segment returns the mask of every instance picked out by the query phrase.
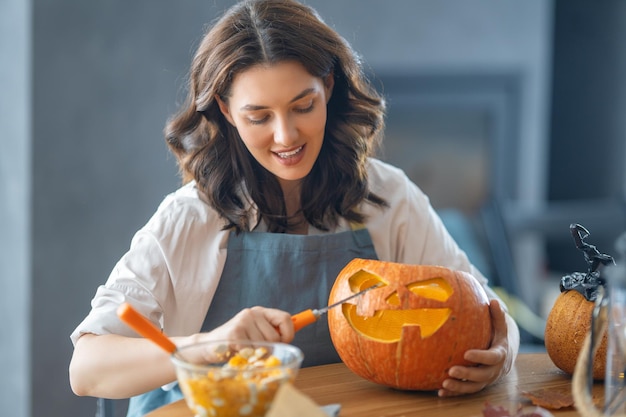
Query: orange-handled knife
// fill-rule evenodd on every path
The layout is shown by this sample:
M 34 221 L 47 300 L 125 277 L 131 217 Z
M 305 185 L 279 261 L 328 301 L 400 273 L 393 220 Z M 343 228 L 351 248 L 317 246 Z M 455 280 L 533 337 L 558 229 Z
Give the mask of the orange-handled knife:
M 342 304 L 349 300 L 357 297 L 369 291 L 382 285 L 381 283 L 378 283 L 337 302 L 323 308 L 319 309 L 308 309 L 296 314 L 291 317 L 296 332 L 304 327 L 314 323 L 321 315 L 326 313 L 330 309 Z

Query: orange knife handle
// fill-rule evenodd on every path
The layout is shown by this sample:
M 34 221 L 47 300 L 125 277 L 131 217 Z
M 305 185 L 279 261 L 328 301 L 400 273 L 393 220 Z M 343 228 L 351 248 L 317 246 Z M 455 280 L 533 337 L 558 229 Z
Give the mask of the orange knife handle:
M 175 344 L 166 336 L 152 323 L 131 306 L 129 303 L 122 303 L 117 311 L 119 318 L 132 328 L 139 334 L 146 338 L 151 340 L 169 353 L 173 353 L 177 348 Z
M 309 325 L 317 321 L 318 317 L 313 310 L 309 309 L 296 314 L 291 317 L 296 332 L 304 327 Z

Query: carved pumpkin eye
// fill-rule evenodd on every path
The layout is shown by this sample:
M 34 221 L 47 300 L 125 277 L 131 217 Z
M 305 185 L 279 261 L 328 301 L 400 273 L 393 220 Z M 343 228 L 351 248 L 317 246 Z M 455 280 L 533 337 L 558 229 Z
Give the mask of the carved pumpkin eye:
M 376 310 L 371 318 L 358 315 L 356 305 L 348 303 L 342 304 L 342 312 L 352 327 L 364 337 L 373 339 L 383 343 L 392 343 L 401 340 L 403 326 L 416 326 L 420 328 L 420 334 L 422 338 L 429 337 L 439 329 L 449 317 L 451 312 L 450 308 L 425 308 L 401 309 L 402 303 L 396 290 L 386 297 L 386 303 L 395 309 L 386 309 Z M 449 298 L 453 291 L 452 287 L 442 278 L 434 278 L 407 284 L 407 295 L 444 302 Z M 355 292 L 384 281 L 378 277 L 365 271 L 359 271 L 349 279 L 350 286 Z
M 457 364 L 468 364 L 462 357 L 467 349 L 486 349 L 491 341 L 491 322 L 486 292 L 471 275 L 437 266 L 407 265 L 371 260 L 355 259 L 340 272 L 330 294 L 329 305 L 376 284 L 384 284 L 355 299 L 342 304 L 341 309 L 331 309 L 327 315 L 332 341 L 343 362 L 354 372 L 371 381 L 396 388 L 415 390 L 432 390 L 440 388 L 450 366 Z

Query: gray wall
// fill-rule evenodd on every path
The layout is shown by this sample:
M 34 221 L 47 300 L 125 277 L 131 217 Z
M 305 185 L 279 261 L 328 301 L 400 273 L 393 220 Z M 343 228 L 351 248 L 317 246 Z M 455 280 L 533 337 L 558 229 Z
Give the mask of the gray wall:
M 30 22 L 31 2 L 27 0 L 5 0 L 0 3 L 0 207 L 0 325 L 0 368 L 2 372 L 0 378 L 0 405 L 3 415 L 24 416 L 30 415 L 31 384 L 30 371 L 31 300 L 30 295 L 32 283 L 31 272 L 31 252 L 30 225 L 31 203 L 31 158 L 32 146 L 31 125 L 30 44 L 32 35 Z
M 67 369 L 72 350 L 68 335 L 89 310 L 89 299 L 128 246 L 132 234 L 148 219 L 163 196 L 178 185 L 175 163 L 168 154 L 162 138 L 163 125 L 176 106 L 193 49 L 206 24 L 229 3 L 225 0 L 173 2 L 159 1 L 32 1 L 5 0 L 0 6 L 0 53 L 11 62 L 2 74 L 0 160 L 0 261 L 3 326 L 9 324 L 2 342 L 3 372 L 0 376 L 3 414 L 17 417 L 93 415 L 94 399 L 75 397 L 68 388 Z M 524 197 L 530 202 L 542 199 L 545 167 L 546 96 L 549 86 L 551 1 L 449 0 L 396 0 L 388 3 L 375 0 L 310 0 L 329 23 L 337 28 L 354 46 L 374 70 L 429 71 L 465 70 L 472 71 L 514 71 L 523 74 L 523 136 L 528 148 L 524 154 L 537 169 L 519 186 Z

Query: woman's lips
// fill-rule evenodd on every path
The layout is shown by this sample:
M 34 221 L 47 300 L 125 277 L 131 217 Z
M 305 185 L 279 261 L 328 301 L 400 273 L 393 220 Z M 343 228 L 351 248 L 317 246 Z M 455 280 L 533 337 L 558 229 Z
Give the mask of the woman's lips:
M 285 159 L 290 158 L 296 155 L 302 150 L 304 146 L 301 146 L 297 148 L 289 151 L 281 152 L 275 152 L 279 157 Z
M 279 152 L 273 152 L 276 157 L 276 159 L 280 164 L 289 166 L 298 164 L 303 158 L 305 153 L 304 150 L 306 145 L 302 145 L 301 147 L 295 148 L 291 150 Z

